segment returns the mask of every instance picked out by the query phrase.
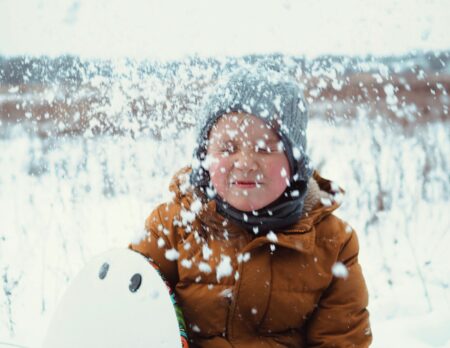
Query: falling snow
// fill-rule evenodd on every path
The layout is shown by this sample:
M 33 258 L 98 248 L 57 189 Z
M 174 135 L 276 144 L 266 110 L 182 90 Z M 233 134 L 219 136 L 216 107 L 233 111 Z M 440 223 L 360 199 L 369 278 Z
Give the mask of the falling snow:
M 172 248 L 165 251 L 165 255 L 166 259 L 170 261 L 174 261 L 178 259 L 179 255 L 179 253 L 176 249 Z
M 339 262 L 336 262 L 332 267 L 332 274 L 336 277 L 340 278 L 344 278 L 344 279 L 348 277 L 348 271 L 346 267 L 343 263 Z
M 221 260 L 216 269 L 216 278 L 219 283 L 220 279 L 231 275 L 233 270 L 231 263 L 231 259 L 229 256 L 221 255 Z
M 229 69 L 258 62 L 289 73 L 304 87 L 309 105 L 298 104 L 301 110 L 308 108 L 311 114 L 307 149 L 293 147 L 294 160 L 300 161 L 305 150 L 323 177 L 331 179 L 330 189 L 335 195 L 321 199 L 323 206 L 342 203 L 336 214 L 346 222 L 345 233 L 357 233 L 360 246 L 359 258 L 367 281 L 376 347 L 387 347 L 396 336 L 396 347 L 449 347 L 449 306 L 445 299 L 449 296 L 448 250 L 450 243 L 448 211 L 450 134 L 448 123 L 449 98 L 448 93 L 448 53 L 430 52 L 387 58 L 339 57 L 310 60 L 290 55 L 238 58 L 195 58 L 166 62 L 126 59 L 96 61 L 74 58 L 16 58 L 25 68 L 20 75 L 7 75 L 5 65 L 15 61 L 2 56 L 0 62 L 0 143 L 2 151 L 0 158 L 0 255 L 2 291 L 0 295 L 0 341 L 9 337 L 30 346 L 40 339 L 59 298 L 78 271 L 92 256 L 106 249 L 127 245 L 131 241 L 144 239 L 143 224 L 150 211 L 160 203 L 172 201 L 175 197 L 167 189 L 172 175 L 190 161 L 195 143 L 194 129 L 197 118 L 197 107 L 206 93 Z M 168 246 L 168 221 L 164 220 L 158 230 L 165 237 L 156 239 L 157 246 L 165 249 L 166 260 L 179 261 L 183 268 L 216 274 L 217 280 L 230 276 L 239 279 L 239 272 L 232 273 L 231 262 L 246 263 L 252 259 L 249 252 L 235 254 L 236 260 L 223 254 L 213 269 L 209 263 L 214 257 L 209 246 L 202 246 L 200 260 L 181 258 L 177 250 Z M 195 233 L 192 225 L 202 208 L 201 200 L 195 199 L 182 210 L 178 225 Z M 348 269 L 338 261 L 330 270 L 337 280 L 349 281 Z M 269 246 L 276 256 L 277 233 L 268 232 Z M 180 177 L 182 194 L 191 189 L 188 176 Z M 189 253 L 197 239 L 191 244 L 185 241 L 182 253 Z M 196 165 L 206 168 L 212 163 L 208 159 Z M 229 299 L 233 291 L 228 289 L 221 294 Z M 214 197 L 218 193 L 208 188 L 208 197 Z M 273 101 L 280 110 L 281 98 Z M 291 197 L 298 197 L 301 192 L 294 190 Z M 267 145 L 262 141 L 256 145 L 262 148 Z M 340 194 L 339 184 L 347 193 Z M 279 175 L 287 177 L 284 168 Z M 191 330 L 201 332 L 194 324 Z M 250 314 L 258 315 L 253 307 Z

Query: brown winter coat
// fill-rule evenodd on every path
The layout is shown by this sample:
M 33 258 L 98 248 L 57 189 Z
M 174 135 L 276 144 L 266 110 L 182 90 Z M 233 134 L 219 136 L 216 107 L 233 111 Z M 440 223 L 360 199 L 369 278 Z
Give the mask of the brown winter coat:
M 139 244 L 130 244 L 131 248 L 154 260 L 174 287 L 188 325 L 188 333 L 194 347 L 216 348 L 237 347 L 368 347 L 372 339 L 367 312 L 368 296 L 361 268 L 358 262 L 358 241 L 355 233 L 347 224 L 331 213 L 340 205 L 332 194 L 331 182 L 322 178 L 316 171 L 309 182 L 303 217 L 294 225 L 275 234 L 256 236 L 225 220 L 215 209 L 215 201 L 210 201 L 198 212 L 200 206 L 194 195 L 188 188 L 188 169 L 184 169 L 174 177 L 169 189 L 175 194 L 173 202 L 159 205 L 146 220 L 147 235 Z M 331 268 L 337 262 L 342 262 L 348 270 L 347 277 L 334 277 Z

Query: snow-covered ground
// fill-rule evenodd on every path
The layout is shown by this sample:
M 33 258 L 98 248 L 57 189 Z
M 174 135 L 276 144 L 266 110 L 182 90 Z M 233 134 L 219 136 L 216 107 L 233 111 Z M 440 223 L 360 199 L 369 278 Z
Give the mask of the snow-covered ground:
M 0 140 L 0 342 L 13 342 L 33 348 L 41 340 L 58 300 L 73 277 L 90 257 L 113 247 L 124 246 L 143 232 L 144 219 L 157 203 L 168 198 L 167 185 L 173 173 L 183 165 L 189 163 L 194 142 L 192 131 L 181 131 L 178 135 L 160 140 L 114 136 L 49 138 L 42 139 L 26 134 L 19 125 Z M 334 180 L 347 191 L 343 206 L 336 212 L 359 232 L 361 251 L 360 257 L 370 292 L 370 307 L 374 338 L 373 348 L 408 347 L 413 348 L 450 347 L 450 255 L 450 218 L 448 212 L 450 196 L 450 128 L 448 124 L 431 124 L 417 129 L 406 137 L 397 127 L 361 120 L 335 125 L 313 119 L 309 129 L 309 151 L 316 166 L 324 177 Z

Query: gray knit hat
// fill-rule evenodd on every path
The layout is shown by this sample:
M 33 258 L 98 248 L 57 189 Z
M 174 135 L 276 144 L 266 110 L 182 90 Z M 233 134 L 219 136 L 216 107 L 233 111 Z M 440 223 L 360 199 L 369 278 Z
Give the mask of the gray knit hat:
M 207 171 L 201 164 L 206 157 L 207 143 L 210 130 L 215 123 L 222 115 L 233 112 L 241 112 L 251 114 L 258 117 L 272 125 L 276 124 L 275 130 L 281 138 L 289 161 L 291 172 L 291 181 L 300 181 L 307 182 L 312 173 L 312 169 L 306 151 L 307 142 L 306 133 L 308 118 L 307 105 L 302 92 L 296 82 L 288 76 L 274 71 L 270 71 L 256 68 L 252 69 L 240 69 L 228 76 L 225 80 L 214 87 L 214 91 L 207 97 L 201 110 L 197 132 L 197 146 L 193 156 L 198 160 L 193 166 L 191 181 L 195 186 L 204 186 L 208 184 L 209 178 Z

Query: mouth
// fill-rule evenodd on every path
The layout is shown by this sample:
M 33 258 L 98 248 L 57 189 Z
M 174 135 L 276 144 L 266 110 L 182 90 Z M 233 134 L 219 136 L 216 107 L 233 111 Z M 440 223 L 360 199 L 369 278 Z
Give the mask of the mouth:
M 232 186 L 239 188 L 249 189 L 250 188 L 255 188 L 261 185 L 261 183 L 256 181 L 246 180 L 235 180 L 231 182 Z

